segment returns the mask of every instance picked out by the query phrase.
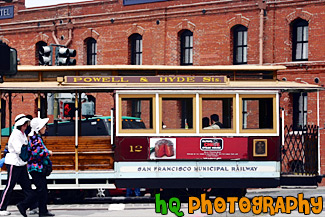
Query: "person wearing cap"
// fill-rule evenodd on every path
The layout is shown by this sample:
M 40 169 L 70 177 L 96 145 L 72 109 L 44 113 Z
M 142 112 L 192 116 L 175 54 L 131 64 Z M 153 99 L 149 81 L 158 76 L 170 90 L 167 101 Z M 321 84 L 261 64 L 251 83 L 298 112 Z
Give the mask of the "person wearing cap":
M 25 194 L 25 199 L 16 205 L 18 209 L 22 216 L 27 217 L 26 212 L 27 208 L 31 206 L 34 201 L 35 196 L 33 191 L 31 187 L 31 182 L 29 178 L 26 166 L 27 162 L 23 161 L 20 157 L 21 149 L 22 145 L 27 145 L 28 141 L 25 132 L 30 121 L 24 114 L 16 115 L 15 121 L 14 128 L 9 138 L 8 143 L 8 152 L 5 158 L 5 162 L 7 170 L 7 179 L 8 181 L 6 186 L 2 193 L 0 204 L 0 216 L 4 216 L 12 214 L 6 210 L 14 187 L 18 182 Z
M 47 208 L 48 189 L 47 186 L 46 176 L 43 172 L 44 164 L 51 164 L 49 157 L 53 153 L 48 150 L 43 142 L 41 135 L 45 134 L 46 129 L 46 125 L 49 119 L 50 118 L 33 118 L 30 123 L 31 127 L 31 131 L 29 134 L 29 149 L 31 153 L 31 156 L 28 162 L 27 166 L 30 174 L 36 187 L 37 198 L 39 209 L 39 217 L 48 216 L 54 216 L 55 214 L 49 212 Z

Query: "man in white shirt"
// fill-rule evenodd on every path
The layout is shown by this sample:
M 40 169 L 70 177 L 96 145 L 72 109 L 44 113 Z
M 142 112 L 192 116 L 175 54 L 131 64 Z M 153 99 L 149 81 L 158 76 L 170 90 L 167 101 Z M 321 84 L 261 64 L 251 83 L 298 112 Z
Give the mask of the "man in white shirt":
M 9 153 L 7 153 L 5 158 L 5 162 L 7 169 L 7 179 L 8 181 L 6 186 L 2 193 L 0 204 L 0 216 L 10 215 L 10 212 L 6 211 L 7 207 L 9 203 L 11 194 L 16 183 L 20 184 L 21 187 L 25 195 L 25 199 L 16 205 L 20 213 L 25 217 L 27 217 L 26 211 L 29 206 L 34 202 L 34 193 L 31 187 L 31 182 L 28 175 L 27 169 L 26 162 L 21 159 L 19 155 L 21 153 L 21 149 L 22 145 L 27 145 L 28 141 L 25 132 L 30 120 L 23 114 L 21 114 L 17 116 L 16 115 L 14 128 L 12 132 L 8 141 L 8 149 Z
M 217 114 L 213 114 L 210 116 L 211 120 L 211 125 L 207 127 L 203 128 L 204 129 L 221 129 L 222 127 L 222 125 L 219 121 L 219 116 Z

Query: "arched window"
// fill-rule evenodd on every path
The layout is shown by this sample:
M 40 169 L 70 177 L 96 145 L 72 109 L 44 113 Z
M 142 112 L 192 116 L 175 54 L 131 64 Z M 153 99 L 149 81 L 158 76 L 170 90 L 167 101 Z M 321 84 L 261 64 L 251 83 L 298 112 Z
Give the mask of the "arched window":
M 308 59 L 308 23 L 306 20 L 298 19 L 292 23 L 292 60 L 295 61 L 307 61 Z
M 40 41 L 36 43 L 35 55 L 36 65 L 43 65 L 43 60 L 41 59 L 42 57 L 40 54 L 40 48 L 43 46 L 47 46 L 47 43 L 43 41 Z
M 246 27 L 242 25 L 238 25 L 233 28 L 233 63 L 234 65 L 243 64 L 247 64 L 247 29 Z
M 131 65 L 142 65 L 142 36 L 139 34 L 133 34 L 129 37 L 130 57 L 130 61 Z
M 189 31 L 190 30 L 185 30 L 185 31 L 181 33 L 180 38 L 181 45 L 180 62 L 181 65 L 193 65 L 193 32 Z
M 97 63 L 97 41 L 93 38 L 89 38 L 87 41 L 87 65 L 96 65 Z

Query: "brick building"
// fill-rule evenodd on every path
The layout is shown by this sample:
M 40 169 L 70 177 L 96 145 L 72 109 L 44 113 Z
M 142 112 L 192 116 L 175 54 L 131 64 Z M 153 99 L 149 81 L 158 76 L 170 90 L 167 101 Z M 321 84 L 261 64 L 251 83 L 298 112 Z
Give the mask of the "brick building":
M 266 1 L 258 0 L 213 0 L 209 1 L 197 0 L 142 1 L 138 0 L 101 0 L 36 8 L 25 8 L 25 0 L 15 0 L 11 3 L 0 3 L 2 13 L 0 17 L 4 14 L 4 9 L 12 7 L 12 17 L 0 20 L 0 40 L 17 49 L 21 65 L 39 65 L 39 47 L 57 43 L 77 50 L 76 60 L 78 65 L 95 64 L 101 65 L 132 64 L 155 65 L 222 65 L 245 64 L 282 65 L 287 66 L 287 70 L 280 72 L 277 79 L 322 84 L 325 78 L 325 45 L 322 41 L 325 35 L 325 0 L 319 0 L 270 0 Z M 285 97 L 281 106 L 285 108 L 285 119 L 288 124 L 303 125 L 308 124 L 317 125 L 317 93 L 310 93 L 307 95 L 301 94 Z M 320 129 L 325 125 L 325 110 L 322 109 L 325 102 L 324 92 L 320 92 Z M 325 174 L 324 130 L 321 130 L 321 173 Z M 35 105 L 35 95 L 15 98 Z M 108 108 L 112 102 L 100 101 L 100 97 L 95 96 L 99 105 Z M 27 74 L 16 75 L 24 79 L 37 79 L 37 75 Z M 35 106 L 29 109 L 30 113 L 36 113 Z M 308 109 L 303 105 L 308 99 Z M 294 107 L 294 110 L 288 109 L 289 105 Z M 20 106 L 19 102 L 13 106 Z

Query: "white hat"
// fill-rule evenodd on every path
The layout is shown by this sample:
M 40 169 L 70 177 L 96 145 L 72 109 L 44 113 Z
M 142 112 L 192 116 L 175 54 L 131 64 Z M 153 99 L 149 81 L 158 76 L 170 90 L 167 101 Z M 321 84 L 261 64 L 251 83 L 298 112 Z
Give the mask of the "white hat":
M 40 129 L 41 129 L 46 125 L 49 120 L 49 118 L 43 118 L 45 119 L 37 118 L 33 118 L 30 123 L 31 129 L 31 133 L 30 131 L 29 136 L 33 136 L 35 134 L 33 133 L 38 133 Z
M 22 126 L 23 125 L 28 121 L 30 121 L 30 119 L 25 116 L 27 115 L 22 114 L 20 114 L 15 117 L 15 122 L 14 127 L 17 128 L 18 126 Z

